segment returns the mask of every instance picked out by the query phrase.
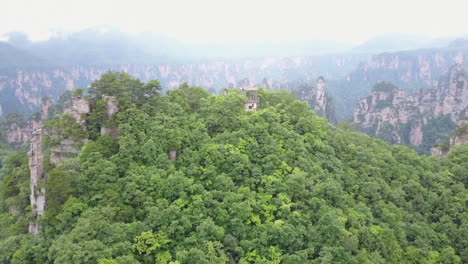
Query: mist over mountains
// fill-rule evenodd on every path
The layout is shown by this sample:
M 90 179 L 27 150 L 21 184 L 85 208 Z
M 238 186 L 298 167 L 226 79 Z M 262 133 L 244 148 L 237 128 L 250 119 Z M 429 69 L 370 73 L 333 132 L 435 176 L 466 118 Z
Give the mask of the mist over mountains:
M 77 65 L 148 64 L 175 62 L 184 62 L 217 58 L 225 59 L 274 56 L 312 56 L 332 54 L 357 53 L 376 54 L 376 53 L 427 48 L 439 48 L 448 46 L 457 37 L 432 39 L 427 37 L 394 34 L 377 36 L 359 45 L 331 40 L 309 40 L 303 41 L 293 40 L 282 42 L 276 41 L 249 41 L 249 39 L 240 39 L 234 42 L 204 43 L 200 42 L 194 43 L 180 41 L 160 34 L 150 33 L 125 33 L 114 28 L 104 27 L 95 27 L 76 32 L 56 34 L 47 40 L 39 41 L 30 41 L 27 35 L 21 32 L 12 32 L 5 34 L 6 42 L 14 47 L 26 51 L 17 60 L 26 65 L 31 64 L 35 56 L 37 64 L 46 62 L 59 65 Z M 23 63 L 21 57 L 28 57 L 28 55 L 33 56 Z

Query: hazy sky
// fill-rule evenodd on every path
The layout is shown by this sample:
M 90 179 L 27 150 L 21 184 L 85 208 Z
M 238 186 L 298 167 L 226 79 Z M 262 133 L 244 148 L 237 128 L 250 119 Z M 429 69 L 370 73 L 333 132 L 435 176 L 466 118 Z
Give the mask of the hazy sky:
M 252 41 L 276 41 L 314 39 L 335 40 L 359 43 L 373 36 L 388 33 L 407 33 L 437 37 L 464 34 L 468 33 L 468 0 L 330 0 L 310 1 L 289 0 L 285 1 L 241 0 L 194 0 L 190 1 L 170 0 L 161 1 L 125 0 L 77 0 L 73 1 L 59 0 L 3 0 L 0 12 L 0 35 L 10 31 L 23 31 L 29 34 L 32 39 L 43 39 L 48 37 L 51 31 L 73 31 L 95 26 L 110 25 L 128 32 L 155 31 L 182 40 L 201 42 L 217 41 L 221 42 L 245 40 Z

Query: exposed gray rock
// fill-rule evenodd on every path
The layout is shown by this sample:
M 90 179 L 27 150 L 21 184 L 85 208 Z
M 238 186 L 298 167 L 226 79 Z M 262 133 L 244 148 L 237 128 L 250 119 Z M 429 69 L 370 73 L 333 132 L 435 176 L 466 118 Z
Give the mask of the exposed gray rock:
M 44 152 L 42 148 L 44 135 L 59 137 L 60 141 L 57 147 L 50 148 L 50 162 L 55 165 L 64 159 L 76 156 L 81 152 L 81 146 L 86 142 L 86 138 L 77 142 L 69 138 L 64 138 L 55 131 L 48 131 L 42 128 L 43 124 L 42 120 L 46 119 L 51 104 L 51 100 L 43 100 L 41 108 L 41 120 L 37 121 L 34 120 L 28 121 L 27 129 L 21 128 L 14 125 L 10 126 L 11 135 L 9 136 L 16 140 L 27 141 L 29 138 L 27 133 L 30 129 L 34 129 L 31 139 L 30 148 L 28 154 L 30 174 L 30 200 L 32 211 L 33 220 L 29 223 L 29 233 L 36 234 L 41 230 L 37 220 L 42 217 L 47 207 L 46 202 L 46 187 L 47 175 L 44 169 Z M 89 101 L 78 95 L 73 95 L 71 99 L 71 105 L 63 111 L 73 117 L 82 128 L 86 130 L 85 117 L 90 111 L 90 106 Z
M 52 101 L 51 99 L 47 97 L 42 101 L 41 108 L 41 120 L 47 120 L 48 118 L 48 114 L 49 110 L 52 105 Z
M 11 123 L 6 127 L 1 128 L 7 130 L 6 137 L 8 143 L 14 145 L 20 145 L 25 144 L 31 139 L 33 132 L 43 126 L 43 121 L 47 119 L 48 111 L 51 105 L 51 100 L 44 100 L 41 106 L 40 119 L 38 120 L 31 119 L 23 123 Z
M 374 90 L 369 97 L 361 99 L 357 104 L 354 110 L 354 122 L 362 131 L 374 136 L 380 137 L 384 133 L 391 136 L 391 142 L 396 144 L 407 143 L 417 146 L 421 144 L 424 136 L 423 125 L 425 125 L 434 118 L 443 115 L 449 115 L 453 123 L 456 123 L 465 116 L 468 110 L 468 77 L 460 64 L 455 64 L 450 70 L 447 75 L 443 76 L 438 83 L 437 89 L 422 89 L 412 94 L 407 94 L 404 90 L 396 88 L 385 90 Z M 403 134 L 403 129 L 409 130 L 409 142 L 402 142 Z
M 316 81 L 316 86 L 314 87 L 300 88 L 299 97 L 302 100 L 307 102 L 316 113 L 316 114 L 320 116 L 325 117 L 332 123 L 336 123 L 335 109 L 331 105 L 329 101 L 330 99 L 326 87 L 326 83 L 324 78 L 321 75 Z
M 457 126 L 457 130 L 456 130 L 454 135 L 449 139 L 448 144 L 449 145 L 443 146 L 436 146 L 431 148 L 431 154 L 434 156 L 439 156 L 444 155 L 449 152 L 451 148 L 458 146 L 462 144 L 468 144 L 468 120 L 462 120 L 458 122 Z
M 33 234 L 37 234 L 39 231 L 39 226 L 36 221 L 43 215 L 46 208 L 46 202 L 45 198 L 46 194 L 45 184 L 47 177 L 45 173 L 43 164 L 44 160 L 44 155 L 42 147 L 43 135 L 42 129 L 38 129 L 33 132 L 30 148 L 28 155 L 30 174 L 30 202 L 34 221 L 33 219 L 29 225 L 29 233 Z
M 441 147 L 432 147 L 431 150 L 431 155 L 434 156 L 441 156 L 446 154 L 447 152 L 447 150 L 445 150 Z
M 77 147 L 79 146 L 81 142 L 76 142 L 70 139 L 65 139 L 61 140 L 58 146 L 51 149 L 50 160 L 51 164 L 56 164 L 65 159 L 68 158 L 77 156 L 80 152 L 81 148 Z
M 327 106 L 327 99 L 325 87 L 325 80 L 321 77 L 317 79 L 316 92 L 316 100 L 315 111 L 325 113 L 325 110 Z
M 100 130 L 101 135 L 108 135 L 115 138 L 119 136 L 119 133 L 117 128 L 113 127 L 109 127 L 105 125 L 105 123 L 112 119 L 113 116 L 119 111 L 119 107 L 118 102 L 116 97 L 112 96 L 103 95 L 102 99 L 106 102 L 106 119 Z
M 112 118 L 119 110 L 119 107 L 118 102 L 116 97 L 112 96 L 103 95 L 102 98 L 106 103 L 106 114 L 108 119 Z
M 91 109 L 89 100 L 86 99 L 79 95 L 72 95 L 70 107 L 66 108 L 64 111 L 65 114 L 68 114 L 75 118 L 77 122 L 81 127 L 86 128 L 86 115 L 90 113 Z
M 119 136 L 120 134 L 117 128 L 111 128 L 102 126 L 100 131 L 101 135 L 108 135 L 113 138 L 115 138 Z
M 451 146 L 454 147 L 463 144 L 467 144 L 468 142 L 468 120 L 463 120 L 458 123 L 458 128 L 455 136 L 451 138 Z

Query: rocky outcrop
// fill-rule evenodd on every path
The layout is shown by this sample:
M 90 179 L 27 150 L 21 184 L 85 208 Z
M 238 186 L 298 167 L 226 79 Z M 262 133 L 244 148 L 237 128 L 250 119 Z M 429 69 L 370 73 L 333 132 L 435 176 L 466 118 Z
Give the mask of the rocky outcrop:
M 311 86 L 306 84 L 299 85 L 298 92 L 298 97 L 302 100 L 307 102 L 311 107 L 319 116 L 326 117 L 331 123 L 336 123 L 335 111 L 334 106 L 330 101 L 331 99 L 326 89 L 326 85 L 324 77 L 321 76 L 317 78 L 315 86 Z
M 453 136 L 448 139 L 448 142 L 441 144 L 434 144 L 434 145 L 431 149 L 431 154 L 434 156 L 439 156 L 444 155 L 448 152 L 454 147 L 458 146 L 462 144 L 468 144 L 468 120 L 460 120 L 457 125 L 457 129 L 454 134 Z
M 100 131 L 101 135 L 108 135 L 115 138 L 119 136 L 119 133 L 117 128 L 112 126 L 111 121 L 113 116 L 119 111 L 119 107 L 118 102 L 116 97 L 104 95 L 102 98 L 105 101 L 106 105 L 106 117 Z
M 419 50 L 389 53 L 384 53 L 374 56 L 368 62 L 360 64 L 358 68 L 345 78 L 349 83 L 358 82 L 362 83 L 365 82 L 371 85 L 378 81 L 383 80 L 391 82 L 400 87 L 407 87 L 407 85 L 415 87 L 426 88 L 437 87 L 441 76 L 453 65 L 467 66 L 468 50 L 464 49 L 435 49 L 431 50 Z
M 416 89 L 435 89 L 440 86 L 440 77 L 448 71 L 452 65 L 457 64 L 464 68 L 468 68 L 468 49 L 464 48 L 443 48 L 439 49 L 426 49 L 396 52 L 379 54 L 372 57 L 369 61 L 361 63 L 359 66 L 340 81 L 329 85 L 330 92 L 337 97 L 337 111 L 342 119 L 352 118 L 351 113 L 359 99 L 368 96 L 376 82 L 383 81 L 389 82 L 406 91 L 413 91 Z
M 445 155 L 448 151 L 449 150 L 442 147 L 432 147 L 431 150 L 431 155 L 434 156 L 440 156 Z
M 51 104 L 49 100 L 44 100 L 41 109 L 41 120 L 35 125 L 40 128 L 35 128 L 31 138 L 30 149 L 28 153 L 28 157 L 30 174 L 30 201 L 33 219 L 29 225 L 29 233 L 36 234 L 40 231 L 40 227 L 38 223 L 38 219 L 43 216 L 47 207 L 46 202 L 46 190 L 47 174 L 44 168 L 44 162 L 45 156 L 43 148 L 43 139 L 52 135 L 60 140 L 57 145 L 50 149 L 50 158 L 49 160 L 51 164 L 56 164 L 64 159 L 77 156 L 81 150 L 81 146 L 85 143 L 86 139 L 79 140 L 79 143 L 69 137 L 63 136 L 57 131 L 49 127 L 43 128 L 42 119 L 46 119 Z M 75 122 L 80 125 L 83 130 L 86 129 L 85 117 L 90 111 L 89 101 L 75 94 L 71 99 L 70 106 L 63 110 L 65 114 L 74 118 Z
M 41 116 L 41 120 L 47 120 L 49 117 L 49 109 L 50 109 L 52 105 L 52 101 L 50 97 L 47 97 L 43 99 L 42 102 L 40 109 Z
M 451 138 L 450 143 L 451 147 L 454 147 L 463 144 L 467 144 L 468 142 L 468 120 L 463 120 L 458 123 L 458 128 L 453 137 Z
M 33 120 L 29 120 L 26 124 L 11 123 L 8 127 L 7 130 L 7 142 L 11 145 L 22 145 L 28 142 L 30 139 L 34 130 L 39 128 L 42 127 L 42 123 L 38 121 Z
M 119 110 L 119 107 L 118 102 L 116 97 L 104 95 L 102 98 L 106 103 L 106 115 L 107 119 L 109 119 L 113 117 Z
M 77 141 L 72 139 L 68 137 L 64 137 L 52 129 L 52 130 L 46 132 L 50 135 L 53 135 L 54 137 L 59 139 L 58 145 L 51 148 L 50 151 L 50 162 L 53 164 L 57 164 L 62 160 L 68 158 L 77 156 L 80 153 L 81 147 L 86 141 L 86 139 L 81 139 Z M 87 115 L 91 112 L 90 101 L 82 96 L 81 95 L 73 94 L 67 106 L 62 113 L 67 114 L 73 118 L 77 124 L 79 124 L 82 129 L 86 131 L 86 119 Z
M 327 99 L 325 87 L 325 81 L 323 77 L 319 77 L 317 80 L 316 99 L 315 111 L 325 112 L 325 110 L 327 106 Z
M 48 111 L 51 105 L 51 102 L 48 98 L 42 101 L 41 107 L 41 111 L 37 117 L 24 121 L 21 116 L 18 116 L 16 120 L 11 120 L 4 123 L 1 128 L 6 131 L 6 137 L 7 143 L 14 146 L 17 145 L 23 145 L 27 143 L 31 139 L 33 132 L 43 126 L 43 121 L 47 119 Z
M 366 133 L 383 139 L 391 143 L 398 144 L 410 144 L 417 146 L 421 144 L 425 138 L 424 126 L 429 124 L 433 119 L 442 116 L 448 116 L 452 123 L 456 123 L 465 116 L 468 110 L 468 77 L 462 68 L 461 64 L 457 64 L 450 68 L 449 72 L 438 81 L 438 87 L 435 89 L 420 89 L 416 93 L 410 94 L 388 83 L 382 82 L 377 84 L 369 97 L 359 100 L 354 110 L 354 122 L 360 130 Z
M 33 234 L 37 234 L 39 231 L 39 226 L 37 220 L 43 215 L 46 208 L 46 202 L 45 198 L 46 192 L 45 185 L 47 177 L 45 173 L 43 164 L 44 160 L 44 155 L 42 147 L 43 137 L 43 133 L 42 129 L 38 129 L 33 132 L 30 148 L 28 155 L 30 174 L 30 201 L 32 213 L 33 220 L 29 223 L 29 233 Z
M 43 216 L 47 208 L 46 201 L 46 190 L 47 174 L 44 168 L 44 163 L 45 155 L 42 147 L 44 136 L 48 133 L 41 128 L 34 131 L 32 135 L 28 156 L 30 175 L 30 202 L 33 220 L 29 224 L 29 233 L 34 234 L 38 234 L 40 230 L 40 226 L 37 221 Z M 81 149 L 78 147 L 80 144 L 70 139 L 62 139 L 58 146 L 51 149 L 50 152 L 50 164 L 56 164 L 64 159 L 76 156 L 80 153 Z
M 81 142 L 77 142 L 71 139 L 67 138 L 61 140 L 58 146 L 51 148 L 50 153 L 50 163 L 55 164 L 56 164 L 63 160 L 68 158 L 75 157 L 79 154 L 81 150 L 81 146 L 86 142 L 85 140 Z
M 70 106 L 65 109 L 63 113 L 68 114 L 73 117 L 76 121 L 82 128 L 86 128 L 86 115 L 90 113 L 91 109 L 89 100 L 88 100 L 84 98 L 80 95 L 76 95 L 74 94 L 71 98 Z

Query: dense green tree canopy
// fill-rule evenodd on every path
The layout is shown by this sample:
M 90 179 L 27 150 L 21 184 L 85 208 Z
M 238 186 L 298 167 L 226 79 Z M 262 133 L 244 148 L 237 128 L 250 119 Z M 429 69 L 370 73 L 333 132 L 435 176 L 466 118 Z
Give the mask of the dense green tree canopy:
M 211 95 L 201 88 L 184 85 L 163 95 L 159 95 L 160 87 L 156 81 L 145 84 L 125 74 L 108 72 L 92 85 L 89 92 L 97 103 L 103 94 L 116 96 L 123 105 L 114 120 L 121 136 L 115 138 L 96 134 L 84 146 L 79 156 L 47 167 L 49 178 L 47 185 L 48 213 L 41 219 L 42 231 L 36 236 L 27 235 L 28 205 L 28 178 L 27 161 L 21 152 L 4 160 L 0 222 L 0 263 L 249 263 L 466 263 L 468 259 L 467 167 L 468 161 L 468 146 L 459 146 L 443 157 L 418 156 L 414 151 L 402 146 L 392 146 L 346 128 L 334 128 L 287 92 L 258 91 L 261 102 L 259 109 L 251 114 L 244 111 L 245 96 L 239 91 L 231 90 L 224 96 Z M 95 124 L 96 116 L 88 115 L 88 126 Z M 171 151 L 178 152 L 175 162 L 168 159 Z M 16 212 L 8 211 L 10 205 L 16 205 Z
M 96 99 L 101 99 L 104 95 L 117 97 L 121 104 L 133 103 L 139 106 L 145 103 L 147 99 L 159 95 L 162 89 L 160 83 L 156 80 L 152 80 L 146 83 L 146 84 L 124 72 L 109 71 L 102 75 L 101 78 L 93 82 L 88 89 L 89 93 Z

